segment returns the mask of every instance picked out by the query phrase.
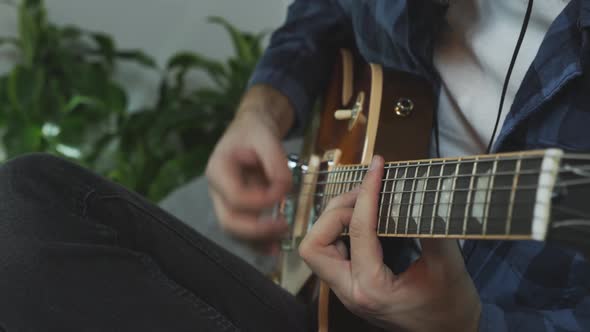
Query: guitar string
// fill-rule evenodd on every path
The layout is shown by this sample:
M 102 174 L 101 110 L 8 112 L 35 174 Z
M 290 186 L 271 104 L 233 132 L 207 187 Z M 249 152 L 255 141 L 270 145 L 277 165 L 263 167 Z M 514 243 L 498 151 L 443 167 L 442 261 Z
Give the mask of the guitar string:
M 413 180 L 425 180 L 446 179 L 452 179 L 466 177 L 468 178 L 475 177 L 481 178 L 490 177 L 516 175 L 540 175 L 543 173 L 548 173 L 553 174 L 555 171 L 557 174 L 568 173 L 575 173 L 575 170 L 580 170 L 580 168 L 562 167 L 556 171 L 552 170 L 522 170 L 517 172 L 513 171 L 508 171 L 492 173 L 477 173 L 475 174 L 467 173 L 455 175 L 451 174 L 439 176 L 430 176 L 428 177 L 420 176 L 396 178 L 382 178 L 381 182 Z M 356 181 L 321 181 L 313 183 L 311 182 L 301 182 L 301 185 L 328 185 L 348 183 L 361 184 L 363 180 Z M 356 173 L 356 170 L 350 170 L 351 173 Z
M 422 190 L 386 191 L 380 191 L 379 194 L 395 194 L 414 193 L 459 192 L 475 192 L 482 191 L 486 192 L 489 191 L 491 192 L 496 191 L 513 190 L 513 186 L 500 186 L 502 187 L 486 188 L 477 188 L 473 189 L 465 188 L 451 189 L 447 190 L 443 189 L 438 190 L 434 189 L 430 190 Z M 590 179 L 582 179 L 576 180 L 565 181 L 556 184 L 552 186 L 550 185 L 531 185 L 527 186 L 523 185 L 519 186 L 514 190 L 533 190 L 541 188 L 548 189 L 552 189 L 558 187 L 566 187 L 578 185 L 590 184 Z M 321 197 L 327 194 L 321 193 L 317 192 L 311 193 L 303 193 L 297 196 L 299 197 L 304 196 L 314 196 Z M 347 192 L 339 192 L 331 195 L 338 196 Z M 362 182 L 354 182 L 360 185 Z
M 474 157 L 467 157 L 451 160 L 447 160 L 435 161 L 426 159 L 422 160 L 387 163 L 386 162 L 383 169 L 393 169 L 401 167 L 415 167 L 432 165 L 430 166 L 447 165 L 466 164 L 473 163 L 498 162 L 522 160 L 528 160 L 537 159 L 541 162 L 544 158 L 544 155 L 517 155 L 519 156 L 495 157 L 481 157 L 477 159 Z M 318 173 L 316 174 L 334 173 L 350 171 L 350 170 L 341 167 L 356 167 L 361 166 L 360 170 L 368 170 L 369 166 L 360 164 L 353 164 L 349 165 L 338 165 L 332 170 L 317 171 L 307 173 Z
M 428 160 L 423 160 L 387 163 L 384 166 L 384 170 L 407 167 L 439 166 L 452 165 L 466 165 L 480 163 L 496 163 L 505 161 L 528 160 L 537 158 L 541 162 L 545 156 L 540 155 L 522 155 L 524 156 L 504 157 L 500 158 L 487 157 L 483 157 L 476 159 L 471 159 L 472 157 L 467 157 L 454 160 L 447 160 L 432 162 Z M 312 172 L 302 172 L 305 174 L 324 174 L 344 172 L 349 172 L 354 170 L 348 167 L 362 167 L 354 169 L 356 171 L 367 171 L 369 167 L 368 165 L 356 164 L 358 165 L 353 164 L 349 165 L 340 165 L 331 170 L 327 170 Z M 590 160 L 590 154 L 567 154 L 561 157 L 561 160 L 569 159 L 570 160 L 577 160 L 579 159 Z M 580 165 L 579 168 L 583 168 L 590 169 L 590 165 Z
M 340 173 L 347 173 L 362 172 L 366 173 L 368 170 L 367 166 L 360 168 L 335 168 L 331 170 L 311 172 L 303 171 L 302 174 L 327 174 L 325 175 Z M 590 165 L 577 165 L 574 167 L 568 164 L 565 164 L 558 169 L 558 171 L 563 172 L 571 172 L 576 169 L 586 170 L 590 170 Z M 384 170 L 393 169 L 399 169 L 412 168 L 416 169 L 421 168 L 426 168 L 431 165 L 425 164 L 415 165 L 399 165 L 395 167 L 389 167 L 391 168 L 384 167 Z M 481 173 L 479 172 L 474 175 L 494 175 L 491 173 Z M 528 171 L 537 171 L 536 168 L 525 170 Z M 506 173 L 509 174 L 517 174 L 513 172 L 514 173 Z M 477 166 L 481 168 L 481 165 Z M 472 174 L 466 174 L 470 176 Z M 476 163 L 471 164 L 475 165 Z
M 389 178 L 383 177 L 382 182 L 392 181 L 415 180 L 426 180 L 447 179 L 460 178 L 465 177 L 470 178 L 476 176 L 480 178 L 486 177 L 510 175 L 539 175 L 542 173 L 554 173 L 550 170 L 539 171 L 541 170 L 526 170 L 517 172 L 513 171 L 506 171 L 493 173 L 475 173 L 477 174 L 467 173 L 455 175 L 450 174 L 448 175 L 424 176 L 405 177 L 399 178 Z M 315 183 L 317 185 L 328 185 L 332 184 L 353 183 L 357 183 L 356 181 L 320 181 Z M 571 172 L 571 170 L 564 170 L 559 172 Z M 311 184 L 308 182 L 302 182 L 302 184 Z
M 471 189 L 467 188 L 459 188 L 454 190 L 450 189 L 433 190 L 413 190 L 391 191 L 379 191 L 379 194 L 398 194 L 427 193 L 433 193 L 440 192 L 438 193 L 450 192 L 473 192 L 502 191 L 513 190 L 513 186 L 501 186 L 503 187 Z M 549 189 L 553 188 L 558 185 L 553 186 L 547 185 L 534 185 L 526 186 L 522 185 L 524 186 L 520 186 L 515 190 L 532 190 L 540 188 L 545 188 Z M 322 193 L 314 192 L 316 193 L 303 193 L 297 196 L 315 196 L 320 197 L 333 195 L 335 197 L 347 192 L 334 193 L 329 195 Z M 590 183 L 590 180 L 587 180 L 587 183 Z
M 403 203 L 391 203 L 393 204 L 385 203 L 378 205 L 386 207 L 389 206 L 402 207 L 406 206 L 410 207 L 419 206 L 451 206 L 451 203 L 437 203 L 439 204 L 431 203 L 410 203 L 407 202 Z M 474 205 L 492 204 L 491 202 L 470 202 L 469 204 L 465 203 L 452 203 L 453 207 L 461 206 L 470 207 Z M 515 202 L 514 201 L 515 205 L 523 205 L 533 203 L 539 203 L 544 204 L 544 202 L 540 202 L 536 200 L 519 200 Z M 503 201 L 499 202 L 494 202 L 493 204 L 498 205 L 506 206 L 508 204 L 512 203 L 507 201 Z

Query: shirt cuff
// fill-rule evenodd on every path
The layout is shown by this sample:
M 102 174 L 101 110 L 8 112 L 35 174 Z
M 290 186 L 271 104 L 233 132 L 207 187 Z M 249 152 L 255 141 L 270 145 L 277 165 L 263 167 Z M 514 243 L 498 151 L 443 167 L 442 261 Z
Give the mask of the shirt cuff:
M 294 117 L 294 123 L 288 132 L 287 137 L 295 136 L 301 134 L 303 128 L 307 122 L 308 114 L 310 113 L 311 101 L 305 90 L 301 85 L 286 74 L 284 72 L 272 69 L 256 69 L 248 84 L 248 87 L 259 84 L 265 84 L 271 86 L 287 97 L 295 112 Z

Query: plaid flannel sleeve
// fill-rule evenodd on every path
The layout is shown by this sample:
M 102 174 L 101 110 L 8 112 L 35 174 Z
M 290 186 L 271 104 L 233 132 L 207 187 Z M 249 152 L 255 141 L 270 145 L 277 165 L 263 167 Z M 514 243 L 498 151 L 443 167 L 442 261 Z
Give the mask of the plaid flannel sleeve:
M 482 299 L 482 308 L 479 332 L 534 331 L 538 332 L 561 331 L 590 331 L 590 296 L 589 292 L 590 274 L 587 261 L 579 254 L 559 252 L 561 254 L 554 254 L 558 251 L 542 250 L 532 261 L 526 272 L 518 282 L 517 290 L 509 296 L 502 296 L 494 301 Z M 568 264 L 552 265 L 559 270 L 551 274 L 543 273 L 538 273 L 542 267 L 536 264 L 555 264 L 557 260 Z M 555 275 L 561 276 L 555 279 Z M 508 279 L 506 283 L 512 283 Z
M 273 33 L 269 45 L 257 66 L 250 80 L 249 85 L 266 84 L 275 88 L 288 98 L 296 112 L 294 129 L 292 127 L 291 133 L 299 131 L 305 124 L 312 105 L 317 95 L 324 87 L 328 79 L 338 48 L 346 45 L 346 41 L 351 38 L 352 34 L 350 20 L 345 14 L 336 0 L 296 0 L 289 6 L 286 22 L 277 30 Z

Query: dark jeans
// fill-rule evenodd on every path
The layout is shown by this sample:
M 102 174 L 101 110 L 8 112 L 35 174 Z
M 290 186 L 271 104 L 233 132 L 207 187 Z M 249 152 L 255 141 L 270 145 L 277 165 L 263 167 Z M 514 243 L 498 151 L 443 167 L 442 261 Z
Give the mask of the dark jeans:
M 18 158 L 0 166 L 0 331 L 295 331 L 309 331 L 311 326 L 308 309 L 251 267 L 146 200 L 73 164 L 47 155 L 35 154 Z

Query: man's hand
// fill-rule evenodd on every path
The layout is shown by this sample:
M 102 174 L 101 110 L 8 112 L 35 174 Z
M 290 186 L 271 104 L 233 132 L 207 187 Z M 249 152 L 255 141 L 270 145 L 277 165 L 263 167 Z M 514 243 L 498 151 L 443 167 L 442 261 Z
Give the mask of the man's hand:
M 455 240 L 422 239 L 422 256 L 401 274 L 395 275 L 383 262 L 383 252 L 376 233 L 378 200 L 383 170 L 383 158 L 375 157 L 369 171 L 360 187 L 333 199 L 299 247 L 300 254 L 314 272 L 327 283 L 346 307 L 354 313 L 379 326 L 396 331 L 476 331 L 481 308 L 479 298 L 471 279 L 465 269 L 463 259 Z M 345 226 L 349 226 L 350 242 L 350 260 L 346 247 L 337 239 Z
M 260 216 L 263 211 L 279 201 L 291 188 L 291 176 L 280 140 L 293 122 L 293 110 L 285 97 L 272 88 L 264 86 L 258 86 L 251 89 L 245 96 L 234 120 L 215 148 L 207 166 L 206 173 L 209 183 L 210 194 L 214 204 L 215 211 L 223 228 L 234 236 L 257 244 L 266 250 L 274 251 L 278 250 L 277 241 L 288 229 L 285 220 L 261 220 Z

